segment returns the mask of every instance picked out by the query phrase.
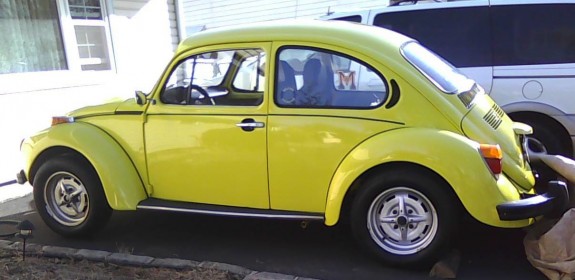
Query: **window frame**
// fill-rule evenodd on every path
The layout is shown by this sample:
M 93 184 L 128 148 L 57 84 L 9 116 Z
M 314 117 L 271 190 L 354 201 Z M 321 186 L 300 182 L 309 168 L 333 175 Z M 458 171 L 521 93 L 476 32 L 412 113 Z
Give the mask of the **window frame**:
M 324 110 L 327 109 L 336 110 L 340 109 L 353 110 L 373 110 L 379 108 L 385 104 L 390 97 L 390 87 L 388 79 L 385 78 L 382 73 L 370 64 L 354 56 L 333 50 L 319 47 L 302 45 L 283 45 L 276 49 L 274 56 L 274 87 L 270 89 L 272 92 L 274 105 L 279 108 L 302 109 L 320 109 Z M 295 49 L 319 52 L 327 53 L 331 55 L 339 56 L 350 60 L 350 61 L 358 63 L 368 71 L 370 71 L 380 78 L 385 88 L 385 95 L 377 106 L 369 107 L 347 106 L 335 106 L 331 105 L 325 106 L 306 106 L 283 104 L 279 103 L 279 95 L 276 93 L 280 61 L 280 54 L 287 49 Z M 334 83 L 333 88 L 334 91 L 338 91 Z M 359 83 L 359 76 L 358 81 Z
M 73 19 L 71 15 L 70 8 L 68 0 L 55 0 L 58 8 L 60 25 L 66 60 L 68 64 L 68 70 L 82 72 L 88 71 L 105 72 L 115 72 L 116 70 L 115 56 L 112 44 L 108 11 L 108 0 L 100 0 L 102 19 L 100 20 L 93 20 Z M 110 69 L 104 70 L 82 70 L 82 60 L 79 53 L 75 30 L 75 26 L 87 26 L 92 27 L 94 26 L 103 27 L 106 39 L 106 45 L 108 52 L 108 56 L 110 67 Z
M 263 96 L 259 103 L 250 105 L 242 104 L 214 104 L 214 107 L 257 107 L 261 106 L 266 98 L 267 84 L 266 79 L 270 79 L 264 75 L 264 83 L 261 91 L 247 91 L 242 89 L 238 89 L 233 85 L 239 71 L 241 64 L 246 61 L 244 56 L 239 56 L 237 52 L 243 50 L 258 50 L 258 56 L 266 57 L 270 50 L 262 45 L 251 44 L 237 45 L 232 46 L 225 46 L 221 48 L 200 48 L 198 52 L 194 50 L 185 53 L 173 59 L 170 67 L 167 68 L 163 76 L 162 82 L 158 88 L 158 98 L 163 105 L 171 105 L 195 107 L 205 107 L 202 105 L 187 103 L 172 103 L 166 102 L 163 96 L 166 90 L 166 87 L 175 71 L 184 63 L 201 55 L 209 53 L 232 52 L 230 64 L 227 68 L 220 83 L 216 85 L 208 86 L 215 88 L 222 87 L 229 83 L 226 95 L 232 92 L 248 95 L 259 95 Z M 264 63 L 265 67 L 264 71 L 267 71 L 268 63 Z M 232 64 L 239 63 L 233 70 Z M 191 80 L 190 83 L 186 89 L 187 93 L 189 86 L 193 84 Z M 238 55 L 241 59 L 238 60 Z M 256 72 L 259 67 L 256 67 Z

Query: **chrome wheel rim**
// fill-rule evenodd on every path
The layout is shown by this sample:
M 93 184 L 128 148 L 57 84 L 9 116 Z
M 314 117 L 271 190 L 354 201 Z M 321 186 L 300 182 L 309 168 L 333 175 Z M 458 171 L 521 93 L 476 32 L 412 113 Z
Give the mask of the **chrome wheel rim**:
M 44 197 L 46 204 L 46 209 L 49 215 L 55 219 L 59 223 L 66 226 L 78 226 L 86 220 L 89 210 L 89 196 L 82 182 L 73 174 L 66 172 L 57 172 L 48 179 L 44 190 Z
M 382 193 L 375 198 L 368 209 L 367 221 L 368 229 L 372 239 L 384 250 L 393 254 L 402 255 L 414 254 L 428 247 L 434 239 L 437 233 L 438 222 L 436 209 L 426 196 L 415 190 L 404 187 L 395 187 Z

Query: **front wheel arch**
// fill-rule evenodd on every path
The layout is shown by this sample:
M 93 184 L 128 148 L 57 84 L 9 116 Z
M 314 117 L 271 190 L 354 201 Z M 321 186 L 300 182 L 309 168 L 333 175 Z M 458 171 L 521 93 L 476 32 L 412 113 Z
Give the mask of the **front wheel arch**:
M 45 150 L 37 157 L 31 167 L 28 180 L 29 180 L 31 185 L 33 183 L 39 168 L 46 162 L 53 158 L 60 157 L 74 157 L 80 159 L 80 158 L 88 162 L 90 162 L 82 154 L 75 150 L 67 147 L 61 146 L 56 146 Z

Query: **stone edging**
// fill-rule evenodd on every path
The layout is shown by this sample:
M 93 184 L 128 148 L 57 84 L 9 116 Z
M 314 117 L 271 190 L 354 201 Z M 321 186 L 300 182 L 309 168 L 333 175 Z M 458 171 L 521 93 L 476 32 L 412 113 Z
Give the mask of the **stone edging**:
M 26 248 L 26 254 L 30 255 L 55 258 L 60 258 L 83 259 L 91 261 L 109 263 L 120 265 L 143 267 L 158 267 L 174 269 L 182 269 L 207 268 L 230 272 L 242 276 L 244 280 L 314 280 L 312 279 L 277 273 L 254 271 L 244 267 L 223 263 L 203 261 L 204 262 L 171 258 L 152 258 L 154 257 L 117 253 L 113 253 L 105 251 L 81 249 L 53 246 L 44 246 L 32 243 L 27 243 Z M 0 249 L 16 251 L 21 251 L 22 246 L 22 242 L 15 242 L 4 240 L 0 240 Z

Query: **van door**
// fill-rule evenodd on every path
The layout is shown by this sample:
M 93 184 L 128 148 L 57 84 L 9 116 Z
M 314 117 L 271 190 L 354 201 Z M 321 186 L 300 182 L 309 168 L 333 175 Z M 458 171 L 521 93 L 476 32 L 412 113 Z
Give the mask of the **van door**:
M 489 14 L 489 9 L 486 1 L 478 1 L 473 3 L 465 2 L 465 8 L 461 2 L 437 3 L 426 5 L 390 7 L 370 14 L 369 24 L 393 30 L 418 40 L 421 44 L 439 55 L 476 81 L 489 93 L 492 85 L 492 59 L 490 41 L 491 36 Z
M 575 26 L 572 21 L 575 10 L 575 3 L 550 4 L 543 2 L 531 4 L 511 5 L 503 1 L 493 0 L 491 9 L 493 30 L 494 78 L 492 97 L 508 112 L 524 112 L 523 116 L 511 115 L 517 120 L 531 125 L 534 129 L 533 137 L 542 142 L 549 153 L 572 156 L 572 145 L 575 133 L 575 106 L 572 86 L 575 82 Z

